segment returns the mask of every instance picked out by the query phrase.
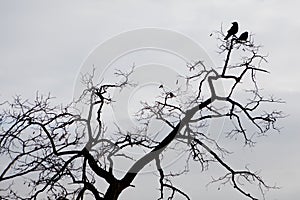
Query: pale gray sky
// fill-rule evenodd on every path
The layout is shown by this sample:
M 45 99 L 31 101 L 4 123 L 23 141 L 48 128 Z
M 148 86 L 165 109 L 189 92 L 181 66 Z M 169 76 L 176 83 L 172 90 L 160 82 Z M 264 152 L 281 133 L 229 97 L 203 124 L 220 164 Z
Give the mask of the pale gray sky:
M 61 1 L 32 1 L 0 0 L 0 100 L 7 100 L 17 93 L 28 98 L 32 98 L 37 90 L 43 93 L 51 92 L 59 102 L 67 102 L 72 99 L 74 84 L 82 63 L 92 50 L 101 43 L 121 32 L 144 27 L 154 27 L 170 29 L 180 32 L 192 38 L 202 46 L 217 65 L 222 61 L 215 52 L 217 43 L 208 35 L 213 31 L 219 29 L 222 22 L 224 28 L 229 27 L 231 22 L 235 20 L 240 23 L 241 29 L 248 30 L 255 34 L 256 41 L 264 46 L 263 51 L 269 54 L 267 68 L 272 73 L 264 79 L 264 89 L 284 99 L 288 103 L 280 107 L 290 116 L 282 121 L 284 128 L 281 134 L 274 134 L 266 138 L 261 138 L 255 149 L 242 149 L 244 158 L 238 152 L 235 157 L 253 165 L 257 169 L 261 169 L 264 177 L 271 183 L 277 183 L 282 189 L 270 192 L 268 198 L 274 200 L 293 200 L 299 197 L 300 177 L 299 167 L 300 163 L 300 139 L 298 118 L 300 113 L 299 100 L 300 96 L 299 61 L 298 51 L 300 42 L 299 1 L 288 0 L 284 1 L 276 0 L 230 0 L 219 1 L 215 0 L 207 1 L 202 0 L 178 1 L 150 1 L 137 0 L 119 1 L 115 0 L 109 1 L 81 1 L 77 0 Z M 202 173 L 194 171 L 192 176 L 179 183 L 196 199 L 202 198 L 207 199 L 241 199 L 240 194 L 230 188 L 218 191 L 216 186 L 204 188 L 214 170 Z M 144 175 L 137 179 L 137 187 L 124 192 L 123 199 L 131 197 L 149 199 L 144 195 L 151 190 L 144 187 L 146 180 L 155 184 L 158 182 L 150 176 Z M 142 181 L 143 186 L 138 186 L 138 181 Z M 153 195 L 157 197 L 158 193 Z

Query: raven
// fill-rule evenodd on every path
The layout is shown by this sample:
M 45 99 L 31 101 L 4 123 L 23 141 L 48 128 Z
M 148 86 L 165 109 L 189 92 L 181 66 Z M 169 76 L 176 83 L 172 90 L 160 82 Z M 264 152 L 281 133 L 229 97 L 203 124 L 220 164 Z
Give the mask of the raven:
M 226 40 L 231 36 L 237 33 L 238 31 L 238 23 L 237 22 L 233 22 L 232 25 L 232 26 L 227 32 L 227 34 L 225 38 L 223 39 Z
M 241 41 L 246 41 L 248 38 L 248 32 L 246 31 L 244 32 L 239 36 L 238 40 Z

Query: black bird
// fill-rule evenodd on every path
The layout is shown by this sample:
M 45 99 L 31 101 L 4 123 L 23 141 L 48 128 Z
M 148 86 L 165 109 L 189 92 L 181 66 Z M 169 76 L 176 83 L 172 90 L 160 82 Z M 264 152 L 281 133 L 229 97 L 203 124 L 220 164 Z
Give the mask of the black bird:
M 248 32 L 246 31 L 244 32 L 239 36 L 238 40 L 241 41 L 246 41 L 248 38 Z
M 230 37 L 238 32 L 238 23 L 237 22 L 233 22 L 232 25 L 232 26 L 227 32 L 227 34 L 225 38 L 223 39 L 226 40 Z
M 169 94 L 171 99 L 172 98 L 176 96 L 171 92 Z

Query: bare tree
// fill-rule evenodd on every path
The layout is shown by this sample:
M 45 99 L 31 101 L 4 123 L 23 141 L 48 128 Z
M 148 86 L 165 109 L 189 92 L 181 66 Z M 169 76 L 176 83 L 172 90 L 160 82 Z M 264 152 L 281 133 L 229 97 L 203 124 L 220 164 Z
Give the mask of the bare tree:
M 225 36 L 222 30 L 216 33 L 219 44 L 219 53 L 225 57 L 223 66 L 213 68 L 200 61 L 187 64 L 190 74 L 184 78 L 186 82 L 185 88 L 179 87 L 173 90 L 168 90 L 161 85 L 161 96 L 153 103 L 143 102 L 143 107 L 136 116 L 141 125 L 133 131 L 125 131 L 117 127 L 117 131 L 112 135 L 107 133 L 107 128 L 103 123 L 104 108 L 113 102 L 111 91 L 134 85 L 129 79 L 134 69 L 128 72 L 116 71 L 116 75 L 120 77 L 120 81 L 116 83 L 108 83 L 94 84 L 93 73 L 84 75 L 82 79 L 86 87 L 79 99 L 66 106 L 55 106 L 51 104 L 52 97 L 37 94 L 34 101 L 24 100 L 19 96 L 15 97 L 13 102 L 2 102 L 0 140 L 0 152 L 2 163 L 0 174 L 0 199 L 83 199 L 87 196 L 91 196 L 95 199 L 116 200 L 126 188 L 133 186 L 133 182 L 142 169 L 150 163 L 154 163 L 158 177 L 159 190 L 158 199 L 166 198 L 171 199 L 178 195 L 191 199 L 184 191 L 173 184 L 172 179 L 188 172 L 188 163 L 193 162 L 201 163 L 199 171 L 208 169 L 210 163 L 218 163 L 227 171 L 223 176 L 212 180 L 212 183 L 230 184 L 247 198 L 254 199 L 261 198 L 247 192 L 246 183 L 256 185 L 263 199 L 266 190 L 277 187 L 268 185 L 259 174 L 248 169 L 235 169 L 223 159 L 228 153 L 215 138 L 211 138 L 204 131 L 209 121 L 223 119 L 233 122 L 230 130 L 221 132 L 227 137 L 242 137 L 245 145 L 252 146 L 256 143 L 253 139 L 255 135 L 264 135 L 271 129 L 279 131 L 275 124 L 278 119 L 283 117 L 282 112 L 275 110 L 268 111 L 260 109 L 267 103 L 282 103 L 282 101 L 271 96 L 265 98 L 257 82 L 257 74 L 269 72 L 261 67 L 267 58 L 259 53 L 260 46 L 255 45 L 252 36 L 246 40 L 240 40 L 234 35 L 228 40 L 222 40 Z M 169 151 L 180 150 L 183 145 L 185 149 L 182 153 L 186 155 L 185 166 L 179 173 L 165 173 L 162 163 L 164 159 L 163 155 Z M 157 138 L 150 137 L 145 134 L 152 119 L 162 120 L 168 127 L 168 132 Z M 115 159 L 126 159 L 131 162 L 131 166 L 119 179 L 115 174 L 116 164 Z M 232 84 L 226 94 L 220 95 L 215 85 L 215 81 L 225 81 L 230 80 Z M 137 158 L 131 158 L 124 150 L 130 148 L 140 148 L 145 154 Z M 197 90 L 187 97 L 186 92 L 191 84 L 197 85 Z M 87 115 L 81 111 L 76 106 L 79 102 L 88 107 Z M 242 90 L 244 85 L 247 90 Z

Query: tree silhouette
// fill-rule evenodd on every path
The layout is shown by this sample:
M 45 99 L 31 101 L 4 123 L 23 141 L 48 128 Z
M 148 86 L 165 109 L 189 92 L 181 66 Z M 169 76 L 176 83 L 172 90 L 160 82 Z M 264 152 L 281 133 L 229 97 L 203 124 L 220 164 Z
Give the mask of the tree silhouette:
M 235 36 L 228 40 L 224 40 L 225 35 L 222 30 L 216 33 L 219 44 L 219 53 L 225 56 L 223 67 L 213 68 L 200 61 L 187 64 L 190 75 L 184 78 L 187 86 L 192 83 L 197 84 L 197 90 L 191 96 L 185 96 L 183 89 L 179 87 L 172 91 L 161 85 L 159 87 L 163 94 L 152 104 L 143 101 L 143 107 L 137 114 L 137 118 L 141 125 L 134 131 L 124 131 L 117 127 L 114 137 L 108 136 L 106 127 L 103 122 L 104 108 L 113 102 L 111 95 L 112 90 L 131 86 L 130 75 L 134 72 L 134 68 L 128 72 L 117 71 L 116 75 L 120 77 L 120 81 L 113 84 L 95 84 L 93 80 L 93 73 L 84 75 L 82 79 L 86 87 L 79 99 L 65 106 L 59 105 L 53 106 L 51 102 L 52 97 L 37 94 L 34 101 L 24 100 L 17 95 L 12 102 L 3 102 L 0 120 L 1 127 L 0 138 L 0 152 L 2 163 L 0 174 L 0 199 L 83 199 L 89 195 L 95 199 L 116 200 L 125 189 L 134 186 L 133 182 L 137 175 L 150 163 L 154 163 L 160 190 L 158 197 L 172 199 L 177 195 L 190 199 L 183 189 L 178 188 L 173 184 L 172 179 L 188 172 L 187 166 L 180 173 L 166 173 L 162 164 L 166 152 L 181 149 L 177 146 L 185 146 L 186 166 L 191 162 L 200 162 L 200 171 L 208 168 L 210 163 L 218 163 L 227 171 L 223 176 L 212 180 L 212 183 L 231 184 L 233 188 L 246 197 L 254 200 L 259 198 L 247 192 L 246 184 L 256 185 L 261 196 L 264 197 L 265 191 L 276 186 L 270 186 L 261 178 L 259 174 L 248 169 L 235 169 L 223 159 L 228 153 L 216 139 L 212 138 L 203 131 L 209 121 L 223 119 L 233 122 L 230 130 L 221 132 L 230 138 L 242 137 L 245 145 L 253 146 L 255 142 L 253 139 L 255 135 L 264 135 L 271 129 L 279 131 L 276 125 L 277 119 L 284 117 L 282 112 L 274 110 L 268 111 L 260 109 L 267 103 L 281 103 L 282 101 L 271 96 L 265 98 L 257 82 L 257 74 L 269 72 L 260 66 L 267 58 L 259 53 L 260 46 L 255 45 L 251 36 L 241 43 Z M 145 134 L 152 119 L 160 120 L 168 126 L 168 131 L 158 138 L 153 138 Z M 131 167 L 120 178 L 116 176 L 116 164 L 115 159 L 128 159 L 131 163 Z M 219 94 L 214 83 L 219 80 L 232 81 L 229 91 L 223 95 Z M 140 148 L 144 154 L 137 158 L 131 158 L 124 150 L 131 148 Z M 88 107 L 88 111 L 86 115 L 76 107 L 77 103 L 82 103 Z M 247 88 L 242 90 L 244 83 Z M 221 108 L 217 103 L 222 103 Z

